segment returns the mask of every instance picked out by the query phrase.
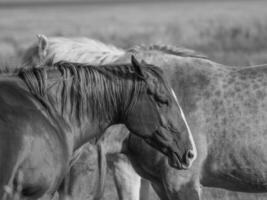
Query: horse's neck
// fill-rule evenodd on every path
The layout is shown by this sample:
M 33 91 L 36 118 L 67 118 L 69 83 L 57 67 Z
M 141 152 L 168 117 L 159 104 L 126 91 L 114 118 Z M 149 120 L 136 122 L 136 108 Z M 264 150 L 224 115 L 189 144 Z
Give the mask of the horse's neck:
M 224 67 L 210 61 L 203 60 L 199 59 L 192 59 L 188 58 L 185 62 L 181 62 L 176 65 L 175 68 L 170 70 L 170 75 L 173 86 L 176 94 L 182 107 L 186 113 L 193 112 L 199 105 L 199 101 L 204 101 L 211 95 L 212 89 L 215 85 L 219 85 L 220 79 L 227 71 Z
M 114 124 L 123 122 L 120 119 L 122 112 L 115 109 L 104 110 L 106 116 L 102 117 L 97 114 L 91 114 L 97 112 L 97 110 L 92 110 L 94 106 L 87 105 L 89 106 L 83 109 L 88 109 L 88 111 L 81 114 L 77 108 L 78 102 L 75 107 L 73 104 L 73 96 L 77 96 L 79 94 L 71 93 L 67 92 L 67 96 L 62 95 L 64 94 L 63 90 L 66 90 L 66 87 L 71 87 L 72 81 L 70 78 L 68 85 L 63 81 L 53 77 L 48 80 L 47 86 L 48 90 L 48 98 L 49 106 L 55 111 L 55 115 L 62 117 L 67 126 L 71 129 L 70 137 L 73 143 L 74 149 L 76 149 L 80 146 L 88 141 L 93 138 L 98 138 L 102 136 L 102 135 L 108 127 Z M 119 99 L 111 103 L 114 108 L 119 108 L 123 110 L 124 106 L 126 108 L 129 103 L 130 98 L 126 98 L 122 95 L 116 95 L 125 98 L 125 100 Z M 99 99 L 99 102 L 102 102 L 106 100 L 108 94 L 106 94 L 105 98 Z M 123 94 L 127 96 L 131 94 L 131 90 L 130 90 Z M 88 99 L 83 99 L 83 101 L 92 102 Z M 112 104 L 116 101 L 118 105 Z M 87 97 L 94 96 L 89 94 Z M 54 76 L 58 76 L 57 74 Z M 80 99 L 76 100 L 79 101 Z
M 90 141 L 90 139 L 94 139 L 98 140 L 103 134 L 108 127 L 111 126 L 112 123 L 111 122 L 107 120 L 107 121 L 102 120 L 102 121 L 93 120 L 89 118 L 88 117 L 88 122 L 84 121 L 80 126 L 76 126 L 76 131 L 73 131 L 74 137 L 74 149 L 76 149 L 83 145 L 84 144 Z

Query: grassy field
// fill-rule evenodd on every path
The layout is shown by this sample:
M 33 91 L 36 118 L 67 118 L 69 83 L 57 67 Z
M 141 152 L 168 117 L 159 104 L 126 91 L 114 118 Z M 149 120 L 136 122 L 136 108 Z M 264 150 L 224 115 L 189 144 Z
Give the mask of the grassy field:
M 198 2 L 192 3 L 183 2 L 177 3 L 160 3 L 154 4 L 146 3 L 106 5 L 97 6 L 97 5 L 42 7 L 35 6 L 35 7 L 6 8 L 0 7 L 0 62 L 17 63 L 17 58 L 23 51 L 27 47 L 36 40 L 35 35 L 39 33 L 45 34 L 49 36 L 86 36 L 98 39 L 125 48 L 138 44 L 163 43 L 186 47 L 201 51 L 207 55 L 213 60 L 224 64 L 235 65 L 250 65 L 267 63 L 267 2 L 262 1 L 212 2 Z M 222 190 L 208 189 L 204 189 L 204 199 L 223 200 L 262 200 L 267 199 L 267 195 L 246 194 L 227 192 Z M 108 186 L 105 195 L 106 200 L 117 198 L 111 177 L 109 177 Z
M 7 9 L 0 8 L 0 56 L 5 58 L 9 55 L 14 54 L 20 54 L 23 49 L 36 39 L 34 34 L 41 33 L 48 35 L 81 36 L 86 36 L 96 38 L 123 47 L 127 47 L 141 43 L 167 43 L 176 45 L 180 45 L 202 51 L 212 59 L 225 64 L 241 65 L 245 65 L 262 63 L 267 61 L 266 53 L 267 45 L 267 2 L 262 1 L 244 2 L 228 2 L 222 3 L 218 2 L 176 3 L 161 3 L 153 4 L 145 3 L 99 6 L 95 5 L 79 6 L 34 7 L 30 9 L 26 7 Z

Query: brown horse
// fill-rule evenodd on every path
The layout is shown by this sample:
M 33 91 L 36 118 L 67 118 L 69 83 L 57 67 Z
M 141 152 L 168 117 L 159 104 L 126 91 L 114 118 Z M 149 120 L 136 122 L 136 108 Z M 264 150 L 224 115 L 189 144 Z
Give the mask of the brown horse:
M 68 171 L 74 151 L 94 137 L 98 138 L 109 126 L 119 123 L 125 124 L 127 128 L 150 144 L 167 155 L 172 166 L 179 168 L 188 168 L 191 163 L 193 146 L 189 131 L 179 106 L 160 69 L 144 63 L 140 64 L 132 57 L 132 63 L 125 65 L 105 65 L 96 67 L 82 64 L 64 62 L 58 63 L 50 67 L 46 66 L 20 71 L 14 74 L 1 74 L 0 79 L 0 128 L 0 195 L 2 199 L 12 198 L 14 194 L 18 194 L 24 199 L 37 199 L 45 194 L 51 195 L 56 191 Z
M 201 186 L 224 188 L 229 190 L 247 192 L 267 192 L 267 152 L 264 148 L 267 144 L 266 123 L 267 66 L 245 67 L 228 67 L 213 62 L 189 51 L 166 47 L 155 46 L 135 48 L 130 52 L 150 63 L 158 65 L 167 73 L 176 94 L 184 110 L 196 142 L 199 156 L 190 170 L 176 170 L 170 167 L 163 155 L 151 148 L 137 137 L 131 136 L 124 140 L 123 145 L 113 146 L 120 143 L 116 138 L 105 137 L 102 147 L 114 148 L 120 151 L 121 149 L 127 154 L 117 154 L 117 158 L 112 160 L 115 172 L 117 186 L 122 187 L 119 193 L 120 199 L 139 199 L 138 190 L 135 186 L 140 184 L 140 179 L 136 173 L 149 180 L 159 196 L 163 199 L 200 199 Z M 117 62 L 130 62 L 126 51 L 121 57 L 117 57 Z M 126 129 L 121 131 L 122 136 L 129 134 Z M 135 185 L 129 185 L 129 176 Z

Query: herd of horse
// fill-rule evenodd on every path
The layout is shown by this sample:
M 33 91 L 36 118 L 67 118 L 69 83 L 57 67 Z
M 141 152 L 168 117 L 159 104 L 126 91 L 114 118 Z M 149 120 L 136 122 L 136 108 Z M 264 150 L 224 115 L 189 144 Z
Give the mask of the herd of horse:
M 257 193 L 267 192 L 267 65 L 247 67 L 225 66 L 214 62 L 202 55 L 187 49 L 161 45 L 138 46 L 125 50 L 86 38 L 64 38 L 39 35 L 38 41 L 25 51 L 21 59 L 21 66 L 13 71 L 0 73 L 0 82 L 0 198 L 4 200 L 11 199 L 51 199 L 57 194 L 58 199 L 101 199 L 104 191 L 107 166 L 112 170 L 118 194 L 120 200 L 140 200 L 149 199 L 150 184 L 161 200 L 201 200 L 201 187 L 215 187 L 235 191 Z

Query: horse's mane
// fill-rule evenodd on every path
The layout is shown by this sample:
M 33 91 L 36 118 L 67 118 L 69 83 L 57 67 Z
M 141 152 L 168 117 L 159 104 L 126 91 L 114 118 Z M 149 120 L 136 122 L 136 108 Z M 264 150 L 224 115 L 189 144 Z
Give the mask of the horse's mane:
M 128 50 L 130 52 L 136 53 L 144 51 L 147 52 L 149 51 L 158 52 L 162 53 L 167 54 L 184 57 L 189 57 L 206 59 L 208 58 L 204 55 L 193 50 L 184 48 L 182 47 L 178 47 L 171 45 L 156 44 L 152 44 L 150 45 L 138 45 L 133 47 Z
M 52 37 L 48 39 L 49 47 L 47 53 L 47 58 L 53 58 L 54 63 L 64 60 L 68 59 L 69 62 L 89 63 L 93 65 L 100 64 L 108 64 L 113 62 L 119 57 L 125 54 L 125 51 L 116 47 L 112 45 L 105 44 L 99 41 L 91 39 L 85 38 L 70 38 L 56 37 Z
M 94 64 L 107 64 L 111 63 L 115 61 L 127 53 L 131 53 L 144 51 L 148 52 L 149 51 L 157 52 L 167 54 L 184 57 L 207 58 L 206 56 L 195 51 L 181 47 L 177 47 L 172 45 L 157 44 L 145 45 L 138 45 L 126 50 L 121 49 L 109 44 L 106 44 L 97 40 L 86 38 L 62 38 L 64 37 L 54 38 L 53 37 L 49 39 L 50 45 L 50 51 L 47 57 L 51 58 L 55 55 L 54 60 L 56 62 L 63 60 L 68 56 L 68 61 L 73 62 L 80 62 Z
M 111 45 L 105 44 L 99 41 L 86 38 L 53 38 L 49 39 L 50 45 L 50 51 L 48 51 L 48 57 L 54 56 L 54 63 L 68 58 L 68 61 L 73 62 L 80 62 L 94 64 L 106 64 L 114 62 L 117 57 L 124 55 L 125 52 L 123 50 Z
M 64 60 L 71 62 L 90 63 L 88 64 L 96 65 L 107 64 L 112 63 L 127 54 L 139 53 L 146 52 L 144 53 L 152 52 L 163 53 L 168 55 L 172 55 L 184 57 L 207 58 L 207 57 L 201 54 L 189 49 L 168 45 L 150 44 L 152 45 L 141 45 L 135 46 L 127 50 L 121 49 L 112 45 L 106 44 L 97 40 L 86 38 L 75 38 L 55 37 L 51 37 L 47 39 L 48 46 L 46 47 L 45 64 L 49 59 L 54 63 Z M 28 65 L 39 63 L 38 60 L 38 42 L 27 49 L 23 57 L 23 62 Z
M 51 77 L 55 74 L 61 74 L 60 78 L 57 78 L 52 81 L 56 82 L 60 81 L 62 85 L 62 89 L 56 93 L 56 101 L 60 102 L 61 108 L 56 108 L 64 115 L 69 106 L 72 114 L 75 114 L 78 119 L 81 120 L 83 116 L 88 116 L 88 114 L 94 118 L 97 117 L 103 119 L 111 119 L 111 115 L 118 112 L 118 116 L 123 117 L 121 114 L 130 106 L 132 106 L 137 100 L 145 87 L 145 82 L 140 79 L 133 70 L 134 70 L 132 64 L 118 65 L 105 65 L 96 67 L 78 63 L 60 62 L 52 66 L 46 66 L 30 69 L 22 69 L 18 72 L 18 76 L 25 82 L 32 94 L 47 105 L 54 106 L 55 102 L 51 102 L 51 97 L 49 97 L 49 88 L 54 86 L 48 85 L 48 79 L 51 83 Z M 161 80 L 163 80 L 162 74 L 158 71 L 156 67 L 148 66 L 144 69 Z

